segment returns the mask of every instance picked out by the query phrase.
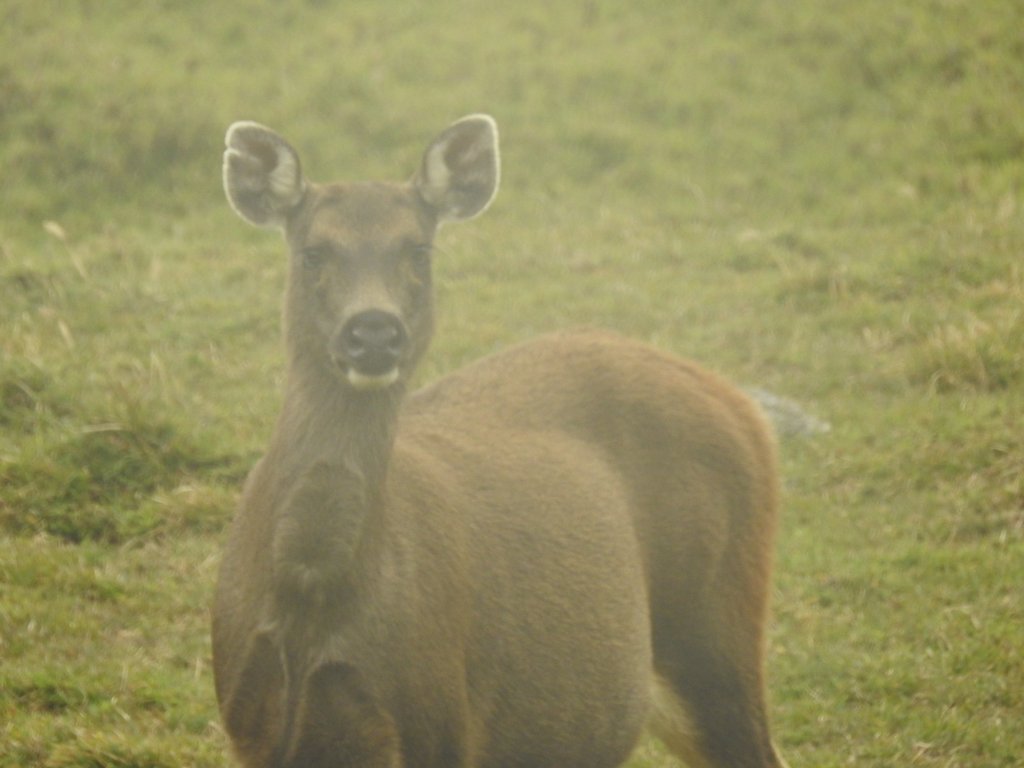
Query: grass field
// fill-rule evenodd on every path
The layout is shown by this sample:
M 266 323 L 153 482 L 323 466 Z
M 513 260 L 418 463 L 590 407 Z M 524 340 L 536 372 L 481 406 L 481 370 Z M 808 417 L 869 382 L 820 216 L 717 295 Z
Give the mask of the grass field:
M 312 178 L 406 177 L 435 131 L 466 112 L 490 111 L 503 129 L 503 191 L 485 218 L 441 233 L 437 258 L 439 332 L 421 374 L 426 381 L 514 340 L 575 323 L 611 327 L 705 362 L 736 380 L 789 397 L 832 424 L 831 433 L 782 444 L 786 504 L 779 539 L 769 667 L 776 738 L 793 766 L 1017 766 L 1024 752 L 1024 64 L 1024 4 L 947 0 L 839 3 L 667 0 L 486 3 L 469 0 L 227 3 L 11 0 L 0 11 L 0 766 L 225 766 L 228 752 L 216 718 L 207 634 L 209 600 L 224 529 L 246 472 L 261 452 L 279 404 L 283 363 L 278 328 L 284 265 L 280 240 L 237 222 L 220 191 L 220 154 L 225 126 L 242 117 L 275 126 L 299 148 Z M 634 768 L 671 765 L 653 743 L 634 758 Z

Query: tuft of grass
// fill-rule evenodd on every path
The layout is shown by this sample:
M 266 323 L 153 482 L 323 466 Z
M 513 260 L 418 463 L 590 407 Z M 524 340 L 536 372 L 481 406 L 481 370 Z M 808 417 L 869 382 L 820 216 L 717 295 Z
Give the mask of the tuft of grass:
M 924 384 L 938 392 L 975 391 L 980 392 L 1006 390 L 1019 386 L 1024 379 L 1024 370 L 1021 366 L 1020 354 L 1024 346 L 1024 317 L 1018 309 L 1007 318 L 1000 318 L 993 324 L 973 315 L 959 325 L 944 325 L 933 329 L 922 347 L 911 360 L 909 374 L 912 381 Z
M 69 414 L 71 410 L 71 398 L 63 392 L 48 371 L 21 358 L 4 358 L 0 367 L 0 427 L 13 431 L 32 431 L 45 422 L 53 422 Z

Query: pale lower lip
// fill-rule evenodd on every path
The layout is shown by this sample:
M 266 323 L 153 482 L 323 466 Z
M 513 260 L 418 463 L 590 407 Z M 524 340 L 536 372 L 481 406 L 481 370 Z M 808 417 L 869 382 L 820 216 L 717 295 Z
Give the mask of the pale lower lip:
M 347 379 L 350 385 L 355 389 L 359 391 L 370 391 L 382 389 L 393 385 L 399 379 L 399 370 L 397 367 L 386 373 L 379 375 L 369 375 L 363 374 L 353 369 L 347 370 Z

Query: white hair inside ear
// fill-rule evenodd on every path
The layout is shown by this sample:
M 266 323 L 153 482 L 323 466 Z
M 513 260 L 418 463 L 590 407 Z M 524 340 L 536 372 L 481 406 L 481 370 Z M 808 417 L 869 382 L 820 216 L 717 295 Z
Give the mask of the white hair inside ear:
M 435 138 L 425 152 L 415 184 L 423 200 L 437 211 L 439 222 L 469 219 L 483 212 L 495 198 L 500 180 L 500 161 L 497 124 L 490 115 L 474 114 L 462 118 L 451 125 Z
M 257 226 L 282 226 L 288 214 L 302 199 L 306 187 L 297 153 L 281 136 L 257 123 L 245 121 L 231 124 L 225 139 L 226 148 L 223 159 L 223 180 L 225 192 L 231 206 L 241 218 Z

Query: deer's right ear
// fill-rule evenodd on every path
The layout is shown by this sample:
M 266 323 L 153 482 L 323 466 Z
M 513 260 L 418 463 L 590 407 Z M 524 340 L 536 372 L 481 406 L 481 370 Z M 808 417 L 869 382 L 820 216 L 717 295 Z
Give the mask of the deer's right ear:
M 223 180 L 225 192 L 231 206 L 240 217 L 254 225 L 283 227 L 288 215 L 302 200 L 306 187 L 297 153 L 282 137 L 264 126 L 251 122 L 236 122 L 229 127 L 225 140 L 226 148 L 223 161 Z

